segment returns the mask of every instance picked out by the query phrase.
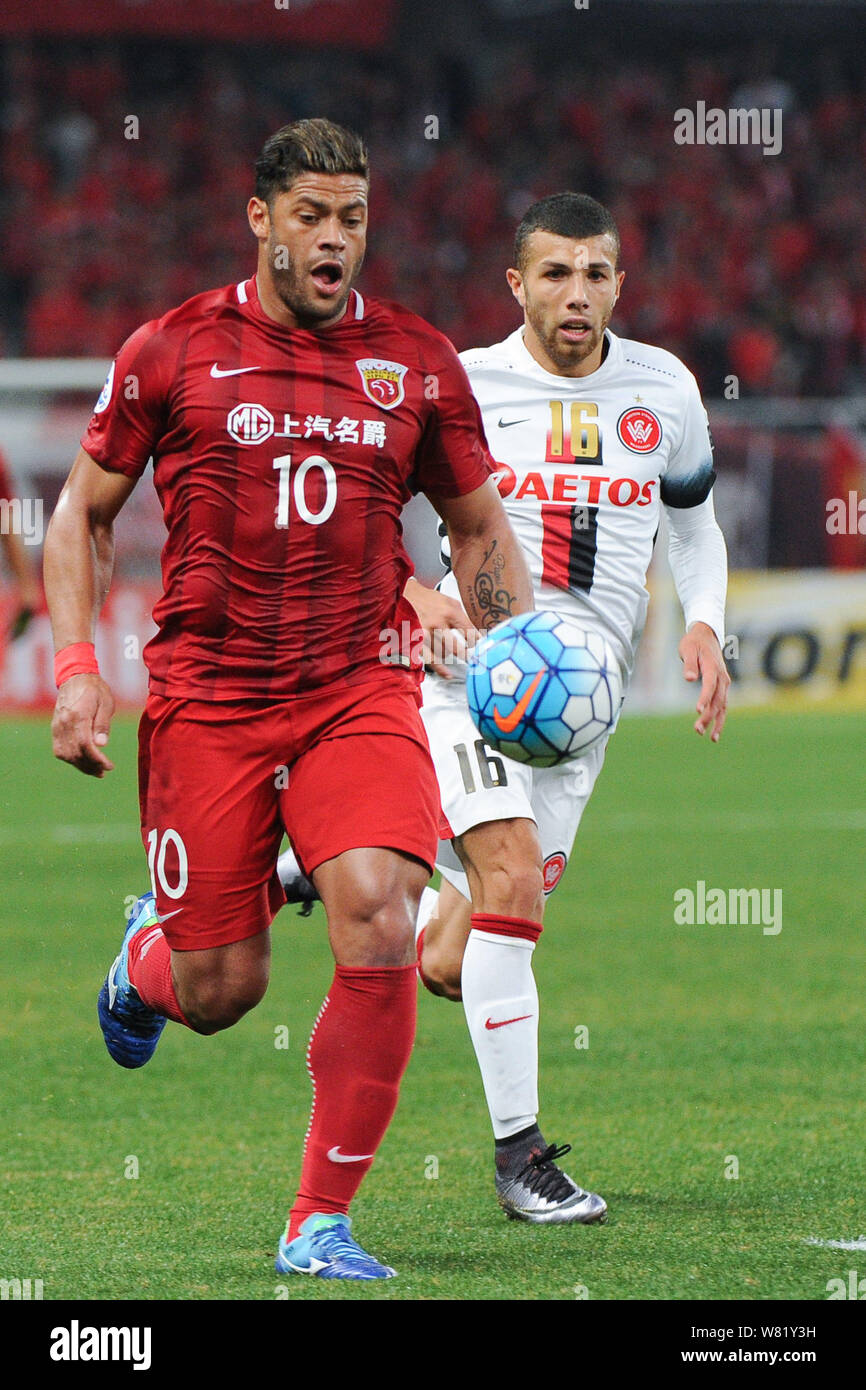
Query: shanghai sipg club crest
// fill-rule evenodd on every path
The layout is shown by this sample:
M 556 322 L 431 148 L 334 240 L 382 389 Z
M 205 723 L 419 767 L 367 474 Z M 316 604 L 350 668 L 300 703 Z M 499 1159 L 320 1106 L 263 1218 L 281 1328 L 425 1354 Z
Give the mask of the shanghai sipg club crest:
M 652 452 L 659 446 L 662 436 L 662 427 L 656 415 L 650 410 L 642 406 L 636 406 L 623 412 L 618 420 L 617 431 L 620 440 L 631 451 L 641 454 Z
M 365 394 L 375 404 L 387 410 L 394 410 L 404 399 L 404 379 L 408 368 L 402 364 L 378 359 L 355 360 Z

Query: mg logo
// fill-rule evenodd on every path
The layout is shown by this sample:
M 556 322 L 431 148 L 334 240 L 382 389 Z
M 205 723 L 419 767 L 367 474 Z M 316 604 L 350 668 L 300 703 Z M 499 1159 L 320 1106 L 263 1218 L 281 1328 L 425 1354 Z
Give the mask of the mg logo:
M 244 403 L 236 406 L 229 414 L 227 420 L 227 429 L 232 438 L 240 444 L 258 444 L 270 437 L 274 430 L 274 419 L 270 412 L 260 404 Z

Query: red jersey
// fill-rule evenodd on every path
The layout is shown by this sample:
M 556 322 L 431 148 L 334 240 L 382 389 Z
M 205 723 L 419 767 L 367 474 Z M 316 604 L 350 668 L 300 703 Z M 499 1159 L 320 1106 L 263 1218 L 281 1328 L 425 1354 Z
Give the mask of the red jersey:
M 402 543 L 401 509 L 415 490 L 450 498 L 476 490 L 493 470 L 478 410 L 464 370 L 447 338 L 397 304 L 365 300 L 353 289 L 341 321 L 317 332 L 282 327 L 263 313 L 253 279 L 201 295 L 138 329 L 120 349 L 81 444 L 102 467 L 139 478 L 151 457 L 168 533 L 162 556 L 163 595 L 153 611 L 159 631 L 145 649 L 151 692 L 166 696 L 205 699 L 276 698 L 334 682 L 366 680 L 381 671 L 382 630 L 414 616 L 400 596 L 411 567 Z

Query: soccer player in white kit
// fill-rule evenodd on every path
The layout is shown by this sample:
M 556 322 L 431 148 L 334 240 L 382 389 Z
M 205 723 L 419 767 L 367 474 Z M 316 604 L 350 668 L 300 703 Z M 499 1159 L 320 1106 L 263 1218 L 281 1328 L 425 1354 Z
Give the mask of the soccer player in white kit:
M 670 562 L 687 629 L 679 648 L 686 680 L 701 682 L 695 730 L 718 741 L 724 723 L 729 680 L 722 654 L 727 567 L 724 541 L 714 516 L 712 442 L 695 378 L 672 353 L 615 336 L 607 327 L 622 286 L 617 228 L 610 212 L 588 196 L 562 192 L 529 208 L 516 231 L 514 267 L 506 272 L 512 292 L 524 311 L 524 325 L 499 344 L 460 354 L 483 417 L 506 510 L 530 562 L 537 608 L 556 610 L 607 638 L 618 658 L 626 689 L 649 602 L 644 582 L 663 506 L 668 520 Z M 495 1136 L 495 1181 L 498 1200 L 509 1216 L 535 1223 L 599 1222 L 607 1215 L 604 1199 L 584 1190 L 556 1165 L 568 1148 L 548 1145 L 538 1126 L 538 997 L 531 964 L 547 898 L 562 878 L 581 818 L 604 760 L 604 743 L 579 760 L 551 768 L 532 768 L 498 756 L 481 739 L 468 713 L 464 686 L 445 661 L 425 679 L 423 715 L 440 786 L 443 820 L 439 857 L 442 891 L 425 890 L 418 921 L 420 975 L 430 991 L 464 1004 Z M 450 570 L 433 592 L 410 580 L 405 591 L 428 633 L 472 633 Z M 497 591 L 495 556 L 490 557 L 489 605 L 496 618 L 509 615 Z M 280 864 L 290 901 L 294 883 L 290 854 Z

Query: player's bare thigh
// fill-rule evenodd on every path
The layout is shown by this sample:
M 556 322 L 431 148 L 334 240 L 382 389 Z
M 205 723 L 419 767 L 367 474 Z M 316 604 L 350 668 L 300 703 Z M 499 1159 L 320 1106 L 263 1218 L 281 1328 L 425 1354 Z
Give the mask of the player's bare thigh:
M 471 912 L 500 916 L 521 917 L 538 923 L 542 920 L 544 905 L 542 853 L 537 827 L 529 818 L 513 818 L 483 823 L 472 827 L 454 840 L 454 847 L 466 872 L 472 900 L 470 904 L 449 882 L 443 880 L 438 907 L 425 928 L 421 966 L 424 975 L 436 992 L 455 1001 L 461 998 L 460 986 L 463 955 L 471 926 Z
M 325 908 L 332 950 L 337 964 L 347 967 L 387 968 L 409 965 L 415 961 L 414 928 L 421 894 L 430 876 L 428 867 L 410 855 L 393 849 L 378 847 L 350 849 L 318 866 L 312 876 Z
M 230 1027 L 264 998 L 268 983 L 271 948 L 269 929 L 240 941 L 221 946 L 197 950 L 172 950 L 171 965 L 175 993 L 182 1012 L 195 1031 L 204 1034 L 211 1034 Z

